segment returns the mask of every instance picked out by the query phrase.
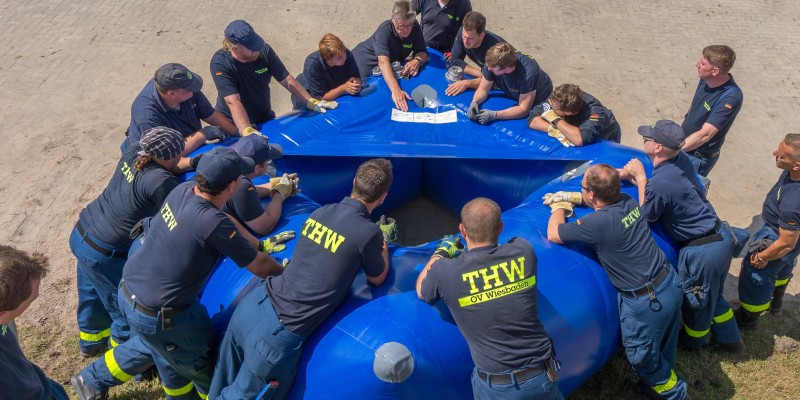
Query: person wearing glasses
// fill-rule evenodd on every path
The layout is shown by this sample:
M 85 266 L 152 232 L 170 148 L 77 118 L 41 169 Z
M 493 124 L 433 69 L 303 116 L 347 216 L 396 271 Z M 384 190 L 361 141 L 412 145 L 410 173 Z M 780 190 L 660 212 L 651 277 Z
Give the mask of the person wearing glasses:
M 408 111 L 407 101 L 412 98 L 401 87 L 392 66 L 394 62 L 403 62 L 413 56 L 404 66 L 402 72 L 403 77 L 416 77 L 427 61 L 428 55 L 425 42 L 420 25 L 416 20 L 416 12 L 412 10 L 409 1 L 402 0 L 394 2 L 390 20 L 382 22 L 370 38 L 358 44 L 353 51 L 362 79 L 371 76 L 375 67 L 379 67 L 381 74 L 390 90 L 395 107 L 402 111 Z
M 620 126 L 611 110 L 607 108 L 595 97 L 581 90 L 576 84 L 562 84 L 555 88 L 547 101 L 537 105 L 531 110 L 528 118 L 529 128 L 544 132 L 554 137 L 561 135 L 575 146 L 583 146 L 591 144 L 601 139 L 613 141 L 619 143 L 621 139 L 621 130 Z

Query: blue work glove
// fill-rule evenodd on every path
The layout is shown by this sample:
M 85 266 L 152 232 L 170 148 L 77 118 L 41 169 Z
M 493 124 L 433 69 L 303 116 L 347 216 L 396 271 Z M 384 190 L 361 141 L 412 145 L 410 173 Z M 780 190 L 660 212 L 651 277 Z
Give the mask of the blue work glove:
M 289 230 L 290 231 L 285 231 L 273 236 L 259 242 L 259 246 L 258 250 L 265 253 L 270 254 L 276 253 L 281 251 L 286 248 L 285 243 L 295 238 L 295 231 Z
M 383 214 L 376 223 L 379 227 L 382 232 L 383 236 L 385 242 L 391 243 L 397 240 L 397 236 L 398 232 L 397 225 L 395 219 L 391 218 L 387 218 Z
M 477 102 L 472 102 L 469 107 L 467 111 L 467 115 L 469 119 L 475 121 L 477 118 L 478 114 L 480 111 L 480 107 Z
M 226 133 L 216 126 L 209 125 L 202 128 L 201 130 L 205 136 L 207 144 L 216 143 L 226 139 L 229 137 Z
M 497 112 L 498 111 L 488 110 L 485 109 L 478 112 L 477 117 L 478 122 L 483 125 L 487 125 L 496 120 L 496 116 Z
M 457 237 L 454 235 L 445 235 L 440 241 L 435 251 L 432 256 L 436 256 L 444 258 L 453 258 L 461 254 L 464 250 L 464 246 L 461 242 L 461 237 Z

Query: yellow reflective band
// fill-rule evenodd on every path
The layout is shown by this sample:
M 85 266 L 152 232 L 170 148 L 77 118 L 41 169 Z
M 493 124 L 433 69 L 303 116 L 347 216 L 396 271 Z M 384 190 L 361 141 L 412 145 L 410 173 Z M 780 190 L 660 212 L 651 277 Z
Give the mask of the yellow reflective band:
M 775 287 L 783 286 L 787 285 L 790 278 L 785 278 L 787 279 L 777 280 L 775 282 Z
M 119 344 L 112 338 L 114 337 L 109 337 L 109 341 L 111 345 L 112 348 L 114 348 L 118 346 Z
M 201 393 L 198 391 L 197 393 L 201 399 L 206 400 L 208 399 L 208 394 L 205 394 Z
M 671 372 L 669 379 L 663 384 L 658 385 L 651 387 L 656 393 L 660 394 L 673 388 L 674 388 L 677 383 L 677 377 L 673 369 Z
M 754 313 L 765 311 L 769 308 L 771 303 L 769 302 L 759 305 L 752 305 L 741 302 L 742 308 L 749 312 Z
M 708 329 L 701 331 L 697 331 L 690 328 L 686 325 L 684 323 L 684 329 L 689 336 L 691 337 L 698 338 L 702 338 L 706 336 L 709 333 L 710 329 Z
M 94 334 L 81 331 L 79 334 L 81 340 L 93 342 L 99 342 L 110 336 L 110 329 L 107 329 L 100 332 Z
M 113 377 L 123 382 L 126 382 L 132 378 L 132 376 L 123 371 L 118 364 L 113 354 L 115 350 L 111 350 L 106 352 L 104 356 L 104 360 L 109 371 Z
M 536 282 L 536 277 L 533 276 L 526 279 L 491 289 L 486 291 L 463 297 L 458 300 L 461 307 L 464 307 L 492 300 L 527 289 L 534 286 Z
M 730 320 L 734 318 L 734 315 L 731 308 L 728 308 L 726 312 L 718 316 L 714 317 L 713 321 L 717 324 L 720 324 Z
M 170 389 L 165 386 L 163 386 L 163 388 L 166 394 L 170 396 L 175 397 L 187 394 L 188 393 L 193 390 L 193 383 L 190 381 L 188 384 L 183 387 L 175 389 Z

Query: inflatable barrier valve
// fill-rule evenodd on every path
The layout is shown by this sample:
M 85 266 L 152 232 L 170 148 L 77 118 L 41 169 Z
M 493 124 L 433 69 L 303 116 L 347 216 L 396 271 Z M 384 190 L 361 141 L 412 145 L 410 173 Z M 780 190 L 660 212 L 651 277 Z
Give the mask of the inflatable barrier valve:
M 384 382 L 393 383 L 400 383 L 406 380 L 412 374 L 414 367 L 414 360 L 413 356 L 406 346 L 396 342 L 387 342 L 376 351 L 373 366 L 373 370 L 376 376 Z

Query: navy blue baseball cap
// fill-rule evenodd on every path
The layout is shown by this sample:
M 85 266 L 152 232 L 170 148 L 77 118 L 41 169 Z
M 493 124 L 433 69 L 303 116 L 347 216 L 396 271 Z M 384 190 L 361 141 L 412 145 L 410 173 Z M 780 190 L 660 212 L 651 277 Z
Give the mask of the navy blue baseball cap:
M 681 126 L 675 122 L 670 120 L 660 120 L 651 125 L 640 126 L 638 129 L 638 133 L 645 138 L 649 138 L 669 149 L 674 150 L 680 150 L 685 142 L 685 134 Z
M 266 161 L 280 158 L 283 154 L 283 150 L 281 146 L 277 144 L 270 144 L 268 140 L 265 136 L 257 134 L 252 134 L 238 140 L 236 143 L 231 146 L 241 157 L 250 157 L 256 164 L 260 164 Z
M 253 172 L 255 164 L 252 158 L 239 156 L 233 149 L 221 146 L 214 148 L 208 152 L 204 153 L 199 161 L 196 169 L 196 173 L 202 175 L 211 187 L 220 187 L 228 184 L 238 178 L 239 176 Z
M 250 24 L 243 20 L 235 20 L 227 26 L 224 33 L 227 40 L 236 45 L 241 45 L 252 51 L 260 51 L 265 45 L 264 40 L 258 35 Z
M 164 65 L 157 70 L 154 78 L 156 83 L 163 88 L 169 90 L 183 89 L 192 92 L 198 92 L 202 89 L 203 82 L 199 75 L 194 74 L 181 64 L 175 63 L 170 63 Z

